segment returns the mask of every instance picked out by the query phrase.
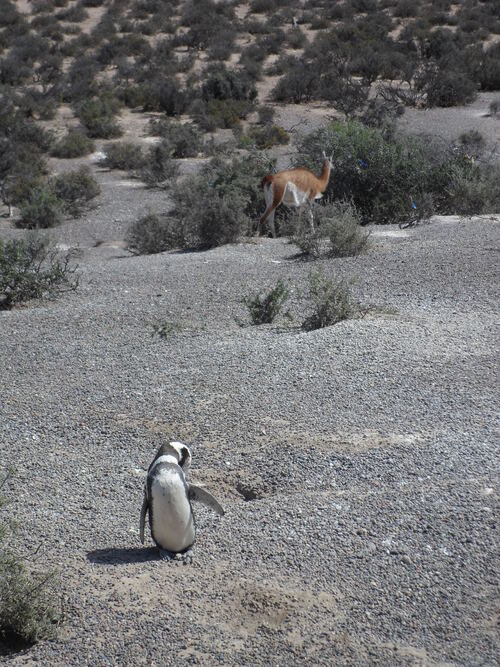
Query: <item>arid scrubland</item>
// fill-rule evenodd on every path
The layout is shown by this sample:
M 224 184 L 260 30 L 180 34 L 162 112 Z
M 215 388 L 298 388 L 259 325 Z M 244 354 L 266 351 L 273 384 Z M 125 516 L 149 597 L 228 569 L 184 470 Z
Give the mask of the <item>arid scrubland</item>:
M 0 663 L 54 665 L 445 665 L 494 665 L 499 646 L 494 631 L 496 449 L 492 431 L 495 401 L 498 227 L 500 208 L 500 7 L 498 2 L 378 0 L 227 0 L 0 0 Z M 145 470 L 156 447 L 168 438 L 187 442 L 193 451 L 192 481 L 215 491 L 227 514 L 220 520 L 195 507 L 199 530 L 191 564 L 159 561 L 155 549 L 139 545 L 138 525 Z M 265 203 L 260 181 L 267 174 L 299 166 L 320 174 L 323 152 L 332 157 L 332 172 L 323 199 L 314 203 L 312 228 L 305 210 L 277 207 L 275 240 L 257 232 Z

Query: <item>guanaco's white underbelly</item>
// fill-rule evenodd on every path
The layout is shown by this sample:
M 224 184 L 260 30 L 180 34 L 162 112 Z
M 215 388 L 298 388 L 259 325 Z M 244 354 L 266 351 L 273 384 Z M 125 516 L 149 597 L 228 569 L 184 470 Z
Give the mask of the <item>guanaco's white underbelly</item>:
M 169 551 L 178 552 L 187 548 L 195 541 L 195 528 L 191 508 L 183 481 L 178 474 L 170 470 L 160 472 L 153 480 L 151 488 L 151 494 L 150 505 L 152 534 L 157 544 L 162 548 Z
M 294 183 L 288 182 L 286 186 L 283 198 L 282 203 L 288 206 L 298 207 L 306 203 L 311 191 L 303 191 L 298 188 Z

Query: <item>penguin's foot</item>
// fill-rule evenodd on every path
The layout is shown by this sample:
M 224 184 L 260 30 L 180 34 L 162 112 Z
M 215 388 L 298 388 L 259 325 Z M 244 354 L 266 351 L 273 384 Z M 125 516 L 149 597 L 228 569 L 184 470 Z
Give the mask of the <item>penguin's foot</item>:
M 174 558 L 178 561 L 182 561 L 184 565 L 191 564 L 193 560 L 193 553 L 191 549 L 182 553 L 177 553 Z
M 169 561 L 173 559 L 175 555 L 171 552 L 170 551 L 159 548 L 160 559 L 162 560 Z

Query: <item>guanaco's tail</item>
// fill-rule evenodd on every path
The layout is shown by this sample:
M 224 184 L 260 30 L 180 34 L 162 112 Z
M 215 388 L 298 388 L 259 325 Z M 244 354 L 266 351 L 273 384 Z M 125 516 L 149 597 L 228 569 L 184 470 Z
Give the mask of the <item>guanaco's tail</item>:
M 261 182 L 261 187 L 264 188 L 266 184 L 272 182 L 272 177 L 271 175 L 267 175 L 265 176 L 264 176 Z

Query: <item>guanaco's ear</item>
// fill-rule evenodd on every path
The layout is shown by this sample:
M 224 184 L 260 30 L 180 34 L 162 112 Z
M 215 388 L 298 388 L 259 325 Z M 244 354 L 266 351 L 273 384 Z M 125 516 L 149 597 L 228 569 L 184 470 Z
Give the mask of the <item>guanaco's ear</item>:
M 327 158 L 325 151 L 323 150 L 322 152 L 322 156 L 325 161 Z

